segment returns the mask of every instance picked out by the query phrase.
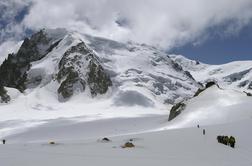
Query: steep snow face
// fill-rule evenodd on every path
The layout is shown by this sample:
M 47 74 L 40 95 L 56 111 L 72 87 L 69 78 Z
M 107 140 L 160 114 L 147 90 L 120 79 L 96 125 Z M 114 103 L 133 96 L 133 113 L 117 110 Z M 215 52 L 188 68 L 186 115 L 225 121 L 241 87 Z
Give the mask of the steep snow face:
M 184 70 L 186 70 L 190 72 L 196 80 L 203 83 L 207 81 L 212 80 L 216 81 L 221 87 L 231 89 L 235 89 L 241 91 L 243 91 L 252 92 L 252 61 L 238 61 L 225 64 L 221 65 L 209 65 L 198 62 L 193 61 L 186 58 L 180 55 L 172 55 L 171 58 L 182 66 Z
M 171 121 L 169 128 L 177 128 L 186 127 L 197 126 L 197 124 L 204 125 L 211 125 L 216 124 L 229 123 L 242 120 L 251 119 L 252 115 L 251 106 L 252 108 L 252 97 L 248 97 L 245 93 L 233 90 L 226 90 L 220 89 L 216 86 L 212 86 L 204 91 L 198 96 L 185 102 L 185 108 L 180 115 Z
M 181 65 L 184 70 L 189 71 L 195 71 L 195 72 L 203 70 L 210 66 L 211 65 L 204 64 L 198 61 L 188 59 L 185 57 L 181 55 L 170 55 L 168 56 L 172 59 L 177 63 Z
M 106 70 L 108 70 L 113 81 L 118 90 L 115 96 L 114 105 L 132 105 L 139 104 L 143 106 L 153 106 L 156 102 L 172 104 L 187 98 L 191 98 L 199 86 L 189 73 L 184 71 L 182 67 L 169 58 L 166 53 L 154 47 L 142 44 L 132 43 L 127 43 L 125 44 L 100 38 L 88 36 L 85 36 L 87 40 L 88 45 L 97 52 L 104 65 Z

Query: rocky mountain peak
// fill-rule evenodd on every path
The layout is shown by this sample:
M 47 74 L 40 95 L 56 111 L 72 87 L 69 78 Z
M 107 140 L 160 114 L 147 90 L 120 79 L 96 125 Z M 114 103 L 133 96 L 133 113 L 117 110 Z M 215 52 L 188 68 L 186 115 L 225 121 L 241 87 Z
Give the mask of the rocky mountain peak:
M 47 35 L 47 34 L 44 30 L 40 30 L 40 31 L 32 35 L 31 38 L 25 38 L 20 48 L 16 54 L 9 54 L 8 58 L 6 59 L 0 67 L 0 82 L 2 86 L 10 87 L 15 88 L 21 91 L 21 92 L 25 90 L 26 88 L 27 76 L 27 72 L 30 68 L 32 62 L 37 61 L 41 59 L 47 55 L 53 48 L 57 46 L 61 39 L 56 40 Z

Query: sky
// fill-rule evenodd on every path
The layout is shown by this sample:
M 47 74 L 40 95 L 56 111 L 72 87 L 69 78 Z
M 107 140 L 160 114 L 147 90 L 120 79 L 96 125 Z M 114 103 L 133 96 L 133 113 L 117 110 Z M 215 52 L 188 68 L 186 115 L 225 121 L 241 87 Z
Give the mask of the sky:
M 211 64 L 220 64 L 227 63 L 233 61 L 248 60 L 252 60 L 252 46 L 251 48 L 252 40 L 252 23 L 250 23 L 250 24 L 241 29 L 241 30 L 238 34 L 226 37 L 222 37 L 214 36 L 214 35 L 206 41 L 202 43 L 199 45 L 193 45 L 192 43 L 188 43 L 180 47 L 175 47 L 168 51 L 169 53 L 185 55 L 190 59 L 192 59 Z
M 169 53 L 174 53 L 181 54 L 190 58 L 205 62 L 211 64 L 217 64 L 229 62 L 235 60 L 252 60 L 252 50 L 249 46 L 252 40 L 252 0 L 220 0 L 216 1 L 208 0 L 129 0 L 34 0 L 0 0 L 0 56 L 4 55 L 18 44 L 23 38 L 31 33 L 43 28 L 56 28 L 61 27 L 111 39 L 124 42 L 131 41 L 157 46 L 165 50 Z

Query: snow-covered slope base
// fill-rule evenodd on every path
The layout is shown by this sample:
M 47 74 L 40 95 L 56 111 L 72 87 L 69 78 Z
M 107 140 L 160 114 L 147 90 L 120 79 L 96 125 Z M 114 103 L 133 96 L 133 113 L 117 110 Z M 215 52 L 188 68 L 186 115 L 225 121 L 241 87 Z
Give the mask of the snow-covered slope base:
M 152 114 L 146 116 L 146 110 L 136 117 L 131 117 L 137 115 L 125 112 L 124 118 L 117 118 L 121 115 L 109 114 L 105 120 L 103 114 L 98 114 L 95 116 L 92 114 L 82 117 L 63 118 L 51 120 L 43 120 L 25 121 L 27 126 L 25 130 L 15 129 L 15 126 L 25 124 L 21 121 L 14 120 L 0 123 L 3 128 L 9 127 L 14 129 L 9 134 L 7 130 L 0 133 L 6 132 L 7 145 L 0 145 L 1 163 L 7 166 L 16 166 L 20 165 L 33 166 L 35 161 L 40 166 L 47 166 L 59 165 L 63 166 L 72 165 L 78 166 L 83 164 L 96 166 L 101 164 L 114 166 L 119 164 L 123 166 L 130 165 L 136 166 L 141 165 L 165 165 L 169 164 L 175 166 L 185 165 L 200 166 L 235 166 L 239 165 L 246 166 L 250 166 L 252 162 L 251 156 L 252 152 L 251 134 L 248 127 L 252 125 L 252 113 L 251 109 L 252 98 L 243 93 L 232 90 L 226 90 L 220 89 L 216 86 L 212 86 L 201 93 L 196 97 L 186 102 L 186 108 L 180 115 L 170 122 L 168 122 L 168 113 Z M 236 136 L 236 145 L 234 149 L 225 145 L 218 143 L 216 137 L 220 135 Z M 131 140 L 135 147 L 130 149 L 120 147 L 126 142 Z M 100 140 L 105 137 L 111 138 L 111 142 L 104 142 Z M 50 145 L 49 141 L 55 141 L 56 145 Z M 29 127 L 29 122 L 34 124 Z M 205 128 L 206 134 L 202 135 Z M 200 127 L 196 128 L 199 123 Z M 11 159 L 15 156 L 15 160 Z
M 194 166 L 236 166 L 240 165 L 245 166 L 251 166 L 252 162 L 251 156 L 252 148 L 252 134 L 246 129 L 252 125 L 251 119 L 243 122 L 214 126 L 206 127 L 206 135 L 202 135 L 202 128 L 192 128 L 154 132 L 149 133 L 114 137 L 108 137 L 113 141 L 105 143 L 98 140 L 99 138 L 85 140 L 85 138 L 81 138 L 77 141 L 64 141 L 50 140 L 32 144 L 21 143 L 21 144 L 0 145 L 1 165 L 8 166 L 20 166 L 18 165 L 33 166 L 35 162 L 37 166 L 53 166 L 57 165 L 64 166 L 72 165 L 77 166 L 88 165 L 97 166 L 104 165 L 115 166 L 119 165 L 124 166 L 137 166 L 141 165 L 150 166 L 156 165 L 160 166 L 165 165 L 179 166 L 183 165 Z M 237 139 L 236 148 L 234 149 L 217 142 L 216 136 L 221 134 L 228 135 L 234 135 Z M 121 145 L 130 140 L 131 138 L 136 148 L 126 149 L 121 148 Z M 56 145 L 49 145 L 47 141 L 56 141 Z M 68 137 L 71 135 L 66 133 L 62 137 Z
M 199 96 L 198 96 L 184 103 L 187 105 L 180 115 L 170 122 L 169 128 L 177 128 L 195 126 L 199 124 L 202 125 L 209 125 L 225 123 L 230 123 L 236 121 L 250 119 L 252 118 L 252 97 L 248 97 L 245 93 L 233 90 L 227 90 L 221 89 L 216 86 L 213 86 L 202 92 Z

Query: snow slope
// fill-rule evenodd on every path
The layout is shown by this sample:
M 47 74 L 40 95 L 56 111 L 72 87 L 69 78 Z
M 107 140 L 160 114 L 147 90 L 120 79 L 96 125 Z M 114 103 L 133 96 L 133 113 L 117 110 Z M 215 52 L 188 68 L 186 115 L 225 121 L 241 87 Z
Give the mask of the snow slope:
M 39 143 L 27 144 L 28 143 L 0 145 L 1 165 L 8 166 L 16 166 L 20 165 L 33 166 L 35 162 L 37 166 L 46 166 L 59 165 L 63 166 L 72 165 L 78 166 L 85 165 L 90 165 L 94 166 L 103 165 L 109 165 L 113 166 L 118 165 L 126 166 L 130 165 L 135 166 L 144 165 L 151 166 L 156 165 L 160 166 L 170 164 L 168 165 L 179 166 L 183 165 L 194 166 L 235 166 L 239 165 L 246 166 L 250 166 L 252 163 L 251 155 L 252 151 L 252 142 L 251 144 L 252 135 L 245 130 L 244 127 L 252 125 L 251 120 L 223 125 L 204 127 L 206 130 L 206 135 L 202 135 L 202 128 L 192 128 L 162 131 L 114 137 L 108 137 L 113 141 L 111 142 L 105 143 L 98 140 L 100 138 L 87 139 L 83 138 L 78 141 L 60 141 L 56 140 L 57 145 L 48 145 L 47 141 L 43 141 Z M 222 134 L 233 135 L 237 138 L 236 149 L 231 148 L 222 144 L 217 143 L 216 136 Z M 131 138 L 136 147 L 131 149 L 124 149 L 120 147 Z M 69 136 L 66 132 L 65 137 Z
M 249 97 L 244 93 L 237 91 L 220 89 L 216 86 L 212 86 L 204 91 L 198 96 L 185 102 L 186 106 L 185 110 L 173 120 L 168 122 L 169 109 L 151 109 L 140 107 L 131 107 L 127 108 L 123 107 L 112 107 L 101 109 L 107 105 L 106 100 L 98 102 L 99 101 L 90 101 L 86 103 L 82 103 L 81 97 L 78 103 L 77 101 L 63 104 L 62 106 L 64 110 L 60 110 L 60 108 L 53 110 L 59 104 L 52 105 L 48 108 L 43 108 L 43 105 L 37 105 L 36 110 L 14 110 L 2 111 L 1 121 L 0 126 L 2 126 L 1 130 L 1 137 L 5 137 L 14 142 L 21 142 L 19 141 L 31 142 L 41 140 L 49 140 L 50 138 L 54 138 L 58 140 L 71 139 L 101 137 L 106 135 L 111 136 L 150 131 L 185 128 L 193 127 L 197 126 L 222 124 L 231 123 L 244 120 L 250 120 L 252 117 L 251 105 L 252 107 L 252 97 Z M 67 133 L 72 133 L 70 136 L 64 137 L 61 136 Z M 43 109 L 49 109 L 46 111 Z M 94 102 L 96 107 L 94 107 Z
M 208 125 L 228 123 L 244 120 L 251 119 L 252 117 L 252 113 L 251 109 L 252 105 L 252 97 L 248 97 L 245 93 L 242 93 L 234 90 L 220 89 L 216 86 L 212 86 L 204 91 L 198 96 L 192 99 L 185 102 L 186 106 L 185 110 L 177 117 L 172 121 L 168 128 L 180 128 L 193 126 L 197 126 L 197 124 L 204 125 Z
M 33 166 L 35 161 L 37 166 L 47 166 L 57 165 L 66 166 L 71 164 L 77 166 L 85 164 L 94 166 L 99 165 L 130 165 L 134 166 L 145 165 L 168 165 L 179 166 L 183 165 L 194 166 L 238 166 L 236 165 L 249 166 L 252 164 L 252 145 L 251 141 L 252 137 L 248 127 L 252 125 L 251 98 L 240 92 L 232 90 L 223 90 L 213 86 L 203 92 L 197 97 L 187 101 L 186 109 L 176 118 L 170 122 L 167 121 L 168 115 L 141 115 L 138 117 L 112 118 L 100 120 L 96 118 L 87 120 L 83 117 L 67 118 L 62 118 L 55 120 L 40 121 L 44 122 L 26 130 L 13 133 L 7 137 L 7 145 L 0 145 L 1 163 L 5 166 L 16 166 L 20 165 Z M 236 144 L 234 149 L 217 142 L 216 135 L 233 135 L 236 139 Z M 121 147 L 126 142 L 131 140 L 135 147 L 131 149 L 125 149 Z M 19 121 L 0 122 L 0 126 L 10 126 L 14 125 Z M 100 140 L 104 137 L 108 137 L 112 142 L 104 142 Z M 56 145 L 49 145 L 48 141 L 55 141 Z M 207 133 L 203 136 L 203 128 Z M 196 128 L 197 124 L 200 124 L 200 128 Z
M 117 115 L 112 115 L 114 118 L 102 119 L 98 119 L 102 114 L 96 116 L 90 119 L 92 116 L 35 121 L 32 122 L 37 124 L 29 127 L 29 120 L 25 129 L 12 130 L 7 137 L 7 145 L 0 145 L 1 163 L 6 166 L 16 166 L 20 165 L 33 166 L 35 161 L 37 166 L 67 165 L 73 165 L 78 166 L 83 164 L 96 166 L 97 165 L 131 165 L 135 166 L 142 165 L 167 165 L 167 163 L 176 166 L 184 165 L 195 166 L 238 166 L 236 165 L 249 166 L 252 164 L 252 142 L 251 144 L 252 135 L 249 131 L 249 126 L 252 125 L 251 98 L 242 93 L 232 90 L 223 90 L 213 86 L 204 91 L 197 97 L 187 101 L 187 107 L 179 116 L 170 122 L 167 121 L 169 114 L 152 115 L 140 115 L 137 117 L 130 117 L 130 112 L 124 112 L 128 117 L 121 118 Z M 235 150 L 229 147 L 218 143 L 216 139 L 217 135 L 233 135 L 236 139 L 236 145 Z M 0 127 L 11 129 L 13 126 L 22 125 L 22 121 L 13 121 L 1 122 Z M 124 149 L 120 147 L 131 139 L 136 147 L 131 149 Z M 104 137 L 107 137 L 113 141 L 107 143 L 100 140 Z M 48 141 L 55 141 L 57 145 L 49 145 Z M 200 124 L 200 128 L 196 128 L 197 124 Z M 205 129 L 206 135 L 201 132 Z

